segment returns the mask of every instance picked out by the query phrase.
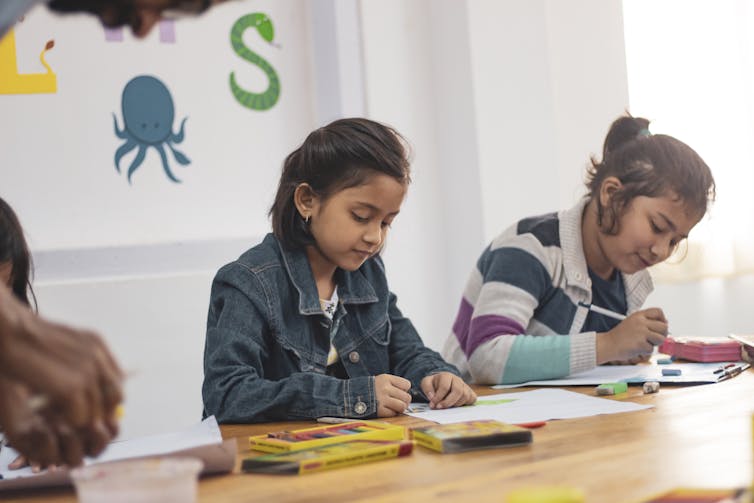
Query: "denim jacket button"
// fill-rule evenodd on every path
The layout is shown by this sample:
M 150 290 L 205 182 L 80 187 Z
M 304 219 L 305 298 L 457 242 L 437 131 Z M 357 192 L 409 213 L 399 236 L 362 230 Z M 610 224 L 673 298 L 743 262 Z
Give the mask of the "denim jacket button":
M 349 359 L 351 363 L 358 363 L 360 359 L 360 356 L 358 352 L 354 351 L 349 354 Z
M 354 411 L 358 414 L 363 414 L 365 413 L 367 409 L 367 405 L 363 402 L 359 401 L 361 402 L 357 402 L 354 406 Z

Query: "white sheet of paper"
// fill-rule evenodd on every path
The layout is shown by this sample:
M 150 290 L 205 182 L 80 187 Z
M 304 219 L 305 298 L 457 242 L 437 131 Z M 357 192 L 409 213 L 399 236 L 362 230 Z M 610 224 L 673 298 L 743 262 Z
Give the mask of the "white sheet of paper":
M 533 381 L 517 384 L 491 386 L 496 389 L 503 389 L 527 386 L 557 386 L 594 385 L 613 382 L 642 383 L 648 381 L 656 381 L 664 383 L 690 384 L 695 383 L 713 383 L 718 381 L 719 375 L 713 372 L 730 362 L 710 363 L 674 363 L 664 365 L 653 364 L 627 365 L 602 365 L 590 370 L 574 374 L 561 379 Z M 681 369 L 681 376 L 662 376 L 662 368 Z M 739 366 L 746 366 L 746 362 L 731 362 Z
M 83 462 L 88 465 L 120 460 L 166 455 L 196 457 L 204 462 L 203 474 L 229 472 L 234 468 L 236 453 L 236 439 L 223 441 L 219 427 L 215 418 L 212 416 L 186 430 L 138 438 L 112 443 L 96 458 L 88 458 Z M 0 490 L 18 489 L 26 487 L 39 487 L 61 485 L 68 485 L 70 481 L 67 470 L 63 469 L 52 472 L 33 473 L 29 467 L 16 470 L 8 470 L 8 464 L 16 458 L 17 454 L 12 448 L 3 447 L 0 453 Z
M 631 402 L 626 402 L 588 396 L 580 393 L 557 389 L 542 389 L 531 391 L 481 396 L 475 405 L 448 409 L 436 410 L 427 409 L 422 412 L 409 412 L 408 415 L 443 424 L 473 420 L 492 419 L 512 424 L 561 419 L 565 419 L 635 411 L 654 407 L 650 405 L 641 405 Z

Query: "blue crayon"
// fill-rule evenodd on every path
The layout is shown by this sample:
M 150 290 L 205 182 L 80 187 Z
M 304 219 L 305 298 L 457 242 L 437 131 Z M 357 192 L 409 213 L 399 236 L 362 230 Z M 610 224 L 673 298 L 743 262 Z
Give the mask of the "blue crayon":
M 682 372 L 681 369 L 673 368 L 663 368 L 662 371 L 662 375 L 665 376 L 680 376 Z

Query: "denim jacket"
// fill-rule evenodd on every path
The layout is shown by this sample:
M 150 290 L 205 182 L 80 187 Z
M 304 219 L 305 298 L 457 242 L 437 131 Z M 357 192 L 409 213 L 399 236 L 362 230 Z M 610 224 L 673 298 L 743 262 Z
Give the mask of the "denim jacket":
M 240 423 L 303 419 L 330 416 L 361 418 L 375 417 L 377 412 L 373 377 L 387 372 L 411 380 L 413 398 L 427 401 L 420 389 L 420 382 L 425 376 L 444 371 L 458 375 L 457 369 L 444 361 L 439 354 L 425 347 L 412 324 L 396 307 L 396 296 L 389 291 L 383 263 L 379 255 L 367 260 L 358 271 L 336 270 L 339 304 L 332 321 L 325 317 L 321 309 L 317 288 L 304 250 L 285 251 L 272 234 L 268 234 L 262 243 L 246 252 L 237 260 L 221 268 L 213 281 L 208 317 L 204 359 L 204 379 L 202 391 L 205 417 L 214 414 L 221 423 Z M 325 374 L 331 339 L 349 378 L 343 380 Z

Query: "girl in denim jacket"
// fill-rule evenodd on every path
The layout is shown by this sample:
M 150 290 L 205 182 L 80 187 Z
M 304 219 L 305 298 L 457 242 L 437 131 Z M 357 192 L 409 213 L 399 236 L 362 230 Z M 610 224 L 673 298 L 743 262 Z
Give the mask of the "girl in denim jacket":
M 402 315 L 388 286 L 380 253 L 389 229 L 402 204 L 410 181 L 408 155 L 403 138 L 393 129 L 366 119 L 341 119 L 311 133 L 301 146 L 286 158 L 276 198 L 270 211 L 274 233 L 217 272 L 212 288 L 205 346 L 203 395 L 205 416 L 214 414 L 220 422 L 237 423 L 301 419 L 328 416 L 360 418 L 393 416 L 404 412 L 414 398 L 428 402 L 433 409 L 472 404 L 477 396 L 440 355 L 425 347 L 410 321 Z

